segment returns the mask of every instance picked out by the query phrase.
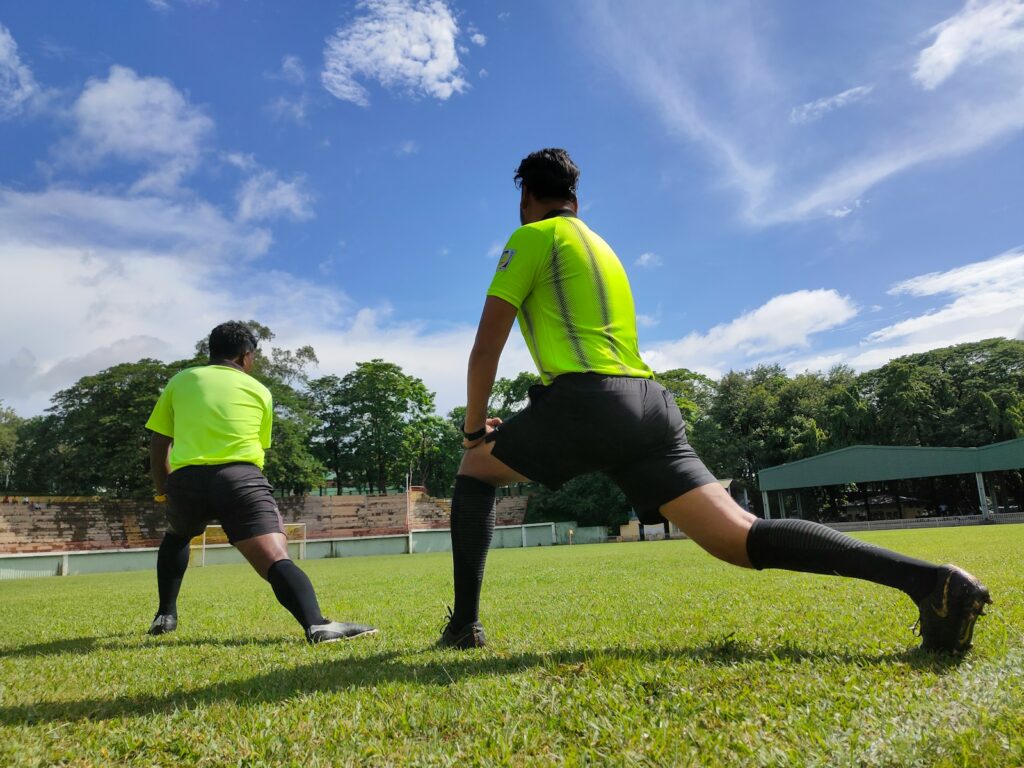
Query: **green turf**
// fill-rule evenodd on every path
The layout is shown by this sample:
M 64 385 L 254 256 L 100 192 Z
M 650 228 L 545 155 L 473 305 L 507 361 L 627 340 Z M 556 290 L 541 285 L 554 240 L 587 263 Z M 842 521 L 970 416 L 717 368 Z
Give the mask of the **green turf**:
M 752 573 L 718 563 L 685 541 L 494 551 L 490 558 L 483 617 L 492 645 L 478 652 L 434 650 L 450 586 L 447 554 L 325 560 L 304 562 L 329 616 L 373 622 L 382 634 L 349 643 L 307 647 L 291 617 L 275 603 L 270 589 L 242 565 L 190 570 L 179 604 L 181 629 L 164 639 L 143 636 L 154 607 L 155 576 L 149 572 L 0 582 L 0 765 L 476 765 L 583 765 L 1003 766 L 1024 764 L 1024 525 L 865 534 L 872 541 L 929 559 L 957 562 L 978 574 L 991 588 L 995 603 L 977 627 L 975 648 L 961 664 L 913 651 L 915 608 L 902 594 L 861 582 L 781 572 Z

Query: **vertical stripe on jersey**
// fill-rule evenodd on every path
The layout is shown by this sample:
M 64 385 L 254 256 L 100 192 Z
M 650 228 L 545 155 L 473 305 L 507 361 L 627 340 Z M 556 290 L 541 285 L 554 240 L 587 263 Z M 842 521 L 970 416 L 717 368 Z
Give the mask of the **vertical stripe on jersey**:
M 535 356 L 537 364 L 543 377 L 553 381 L 554 377 L 546 370 L 541 357 L 540 349 L 537 344 L 533 323 L 529 313 L 526 308 L 524 303 L 520 309 L 524 322 L 525 328 L 528 338 L 528 345 Z
M 609 306 L 605 284 L 595 255 L 590 242 L 580 224 L 576 219 L 567 217 L 566 220 L 571 224 L 583 244 L 589 259 L 592 274 L 596 287 L 601 311 L 602 323 L 602 332 L 609 345 L 612 356 L 616 361 L 624 374 L 628 371 L 619 354 L 615 339 L 609 329 L 611 323 Z
M 584 370 L 590 370 L 579 336 L 573 323 L 565 292 L 564 281 L 558 248 L 557 230 L 552 244 L 551 265 L 552 285 L 565 330 L 577 360 Z

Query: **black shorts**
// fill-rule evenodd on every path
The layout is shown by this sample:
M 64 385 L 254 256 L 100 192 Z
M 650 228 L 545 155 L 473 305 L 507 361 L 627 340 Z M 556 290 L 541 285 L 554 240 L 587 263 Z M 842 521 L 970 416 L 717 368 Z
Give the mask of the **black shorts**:
M 621 489 L 644 524 L 663 522 L 659 506 L 697 487 L 716 482 L 687 441 L 682 415 L 671 394 L 654 380 L 593 374 L 562 374 L 549 386 L 531 387 L 528 406 L 487 436 L 494 444 L 492 454 L 516 472 L 554 489 L 576 476 L 597 470 L 606 473 Z
M 199 465 L 183 467 L 171 473 L 167 483 L 168 506 L 167 517 L 171 532 L 189 539 L 201 534 L 210 522 L 219 521 L 231 543 L 267 533 L 284 533 L 283 521 L 272 493 L 272 488 L 258 467 L 250 463 L 231 463 L 219 465 Z

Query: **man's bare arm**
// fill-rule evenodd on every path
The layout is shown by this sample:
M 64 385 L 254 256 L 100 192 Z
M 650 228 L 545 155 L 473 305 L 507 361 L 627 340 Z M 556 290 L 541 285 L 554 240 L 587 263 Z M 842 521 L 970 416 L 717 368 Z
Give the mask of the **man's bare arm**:
M 170 471 L 169 462 L 169 450 L 173 441 L 170 437 L 155 432 L 151 434 L 150 448 L 150 464 L 156 495 L 162 495 L 166 493 L 167 479 Z
M 490 427 L 494 424 L 487 424 L 487 407 L 496 374 L 498 363 L 517 313 L 516 307 L 500 298 L 488 296 L 486 300 L 469 360 L 467 382 L 467 407 L 464 431 L 474 432 L 485 426 Z M 480 441 L 463 444 L 469 448 Z

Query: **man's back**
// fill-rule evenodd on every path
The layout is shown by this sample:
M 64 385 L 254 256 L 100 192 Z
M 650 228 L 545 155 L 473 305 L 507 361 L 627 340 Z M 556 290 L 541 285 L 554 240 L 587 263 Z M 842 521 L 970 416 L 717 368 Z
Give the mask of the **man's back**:
M 560 374 L 586 372 L 647 378 L 653 375 L 639 355 L 634 302 L 626 273 L 615 253 L 606 242 L 567 210 L 556 215 L 519 228 L 509 240 L 488 293 L 516 305 L 523 334 L 544 382 L 548 384 Z
M 172 471 L 191 465 L 212 465 L 246 461 L 262 468 L 264 461 L 264 450 L 270 446 L 272 421 L 272 399 L 269 390 L 254 378 L 240 370 L 226 365 L 208 365 L 184 370 L 171 379 L 161 396 L 146 427 L 174 439 L 169 461 Z

